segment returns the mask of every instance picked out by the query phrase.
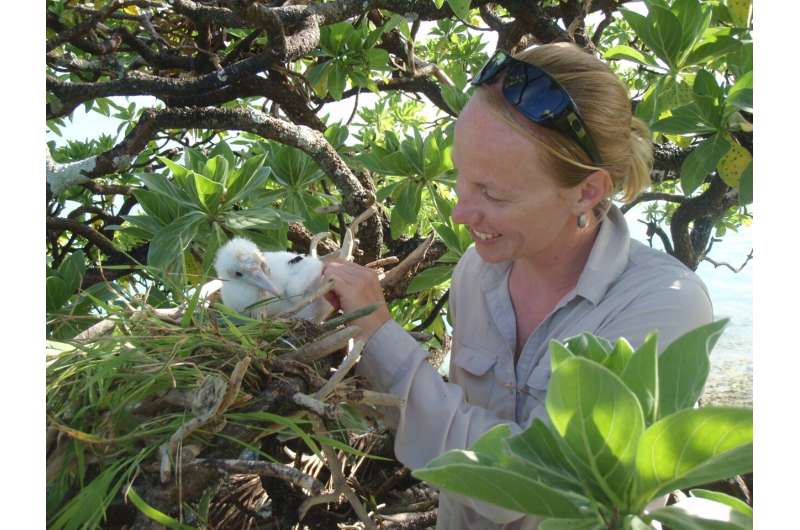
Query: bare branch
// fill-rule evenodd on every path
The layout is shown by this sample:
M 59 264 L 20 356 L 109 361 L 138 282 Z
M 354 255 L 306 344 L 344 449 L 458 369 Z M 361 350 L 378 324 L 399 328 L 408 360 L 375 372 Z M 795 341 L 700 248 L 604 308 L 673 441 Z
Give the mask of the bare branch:
M 726 267 L 735 273 L 740 273 L 747 264 L 753 257 L 753 250 L 751 249 L 747 256 L 745 260 L 739 267 L 735 267 L 725 262 L 717 262 L 707 256 L 703 256 L 703 260 L 708 262 L 712 264 L 716 268 L 722 266 Z

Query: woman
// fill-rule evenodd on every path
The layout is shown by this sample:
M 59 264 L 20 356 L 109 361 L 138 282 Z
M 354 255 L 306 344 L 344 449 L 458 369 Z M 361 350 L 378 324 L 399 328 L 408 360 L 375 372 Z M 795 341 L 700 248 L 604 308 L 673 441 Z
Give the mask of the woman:
M 619 192 L 627 201 L 648 185 L 653 152 L 647 127 L 632 115 L 626 88 L 605 64 L 572 44 L 561 43 L 530 48 L 513 59 L 500 51 L 472 82 L 479 86 L 457 120 L 452 157 L 458 172 L 456 188 L 458 203 L 453 211 L 454 222 L 467 224 L 475 242 L 458 263 L 452 278 L 450 305 L 454 334 L 449 383 L 445 383 L 425 360 L 427 353 L 389 316 L 375 272 L 351 263 L 334 262 L 327 265 L 323 276 L 335 280 L 335 303 L 347 311 L 377 302 L 381 308 L 357 322 L 367 342 L 358 370 L 378 389 L 405 398 L 407 403 L 392 419 L 397 429 L 395 452 L 399 460 L 414 470 L 449 449 L 467 447 L 496 423 L 511 423 L 512 431 L 520 432 L 536 417 L 546 419 L 544 403 L 550 374 L 548 342 L 588 332 L 613 340 L 625 336 L 635 348 L 651 330 L 658 330 L 661 349 L 684 333 L 713 319 L 709 296 L 701 280 L 677 260 L 630 239 L 625 220 L 609 198 Z M 538 519 L 452 495 L 441 494 L 437 529 L 536 528 Z

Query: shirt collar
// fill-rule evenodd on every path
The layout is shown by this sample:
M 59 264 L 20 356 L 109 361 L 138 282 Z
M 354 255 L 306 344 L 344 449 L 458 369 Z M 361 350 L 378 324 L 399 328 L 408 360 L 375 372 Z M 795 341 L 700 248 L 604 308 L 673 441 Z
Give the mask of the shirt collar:
M 625 218 L 618 208 L 612 205 L 602 221 L 587 262 L 571 295 L 579 295 L 597 305 L 610 287 L 624 271 L 629 257 L 630 245 L 630 236 Z M 500 300 L 500 290 L 506 287 L 505 281 L 512 262 L 490 263 L 484 262 L 484 268 L 480 279 L 483 292 L 491 299 Z
M 598 304 L 612 284 L 616 281 L 625 269 L 628 261 L 630 248 L 630 237 L 626 221 L 623 215 L 617 207 L 612 205 L 603 220 L 586 264 L 580 276 L 575 289 L 575 294 L 584 297 L 594 304 Z

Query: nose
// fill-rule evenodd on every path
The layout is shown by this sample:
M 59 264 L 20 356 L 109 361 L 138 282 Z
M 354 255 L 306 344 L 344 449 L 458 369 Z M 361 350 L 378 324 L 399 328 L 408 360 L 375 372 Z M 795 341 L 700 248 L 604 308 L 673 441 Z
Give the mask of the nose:
M 475 207 L 461 195 L 458 195 L 457 203 L 453 208 L 452 213 L 453 221 L 458 224 L 475 225 L 479 213 Z

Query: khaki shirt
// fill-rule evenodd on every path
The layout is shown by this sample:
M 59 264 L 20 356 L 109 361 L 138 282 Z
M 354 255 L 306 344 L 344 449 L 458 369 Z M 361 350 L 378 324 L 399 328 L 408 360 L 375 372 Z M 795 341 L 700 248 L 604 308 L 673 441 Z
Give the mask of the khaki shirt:
M 509 423 L 513 433 L 522 432 L 536 416 L 546 421 L 545 397 L 550 376 L 549 340 L 562 340 L 586 331 L 613 341 L 623 336 L 636 348 L 652 330 L 658 330 L 660 350 L 687 331 L 712 321 L 712 306 L 707 290 L 699 277 L 673 257 L 630 239 L 625 219 L 617 208 L 613 206 L 602 222 L 590 256 L 575 288 L 566 295 L 528 338 L 515 367 L 516 321 L 507 285 L 511 263 L 484 263 L 473 247 L 464 254 L 453 273 L 450 295 L 450 307 L 454 331 L 448 384 L 425 359 L 429 354 L 395 320 L 387 321 L 369 340 L 357 369 L 376 389 L 406 399 L 405 407 L 388 413 L 387 422 L 396 429 L 395 454 L 400 462 L 415 470 L 448 450 L 467 448 L 493 425 Z M 496 529 L 515 530 L 536 528 L 540 519 L 444 492 L 440 494 L 437 530 Z

